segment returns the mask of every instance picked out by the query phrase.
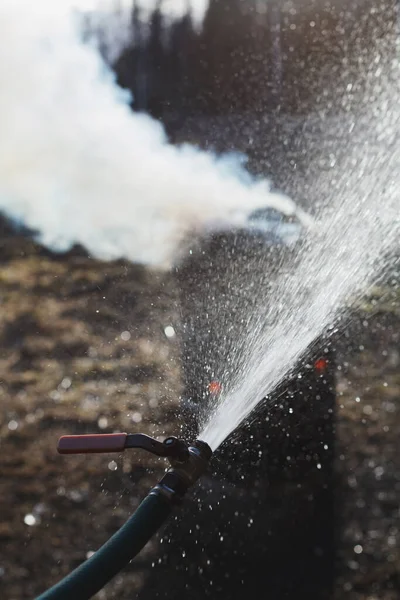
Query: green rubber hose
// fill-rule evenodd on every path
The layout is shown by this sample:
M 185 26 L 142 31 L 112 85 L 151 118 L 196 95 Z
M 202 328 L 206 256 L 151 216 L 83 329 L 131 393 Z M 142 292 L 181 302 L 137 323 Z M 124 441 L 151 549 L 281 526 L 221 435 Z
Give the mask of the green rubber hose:
M 121 528 L 98 550 L 88 559 L 62 580 L 51 588 L 39 596 L 36 600 L 88 600 L 103 587 L 122 569 L 135 557 L 166 520 L 172 509 L 172 505 L 167 498 L 160 494 L 153 493 L 146 497 L 135 512 Z

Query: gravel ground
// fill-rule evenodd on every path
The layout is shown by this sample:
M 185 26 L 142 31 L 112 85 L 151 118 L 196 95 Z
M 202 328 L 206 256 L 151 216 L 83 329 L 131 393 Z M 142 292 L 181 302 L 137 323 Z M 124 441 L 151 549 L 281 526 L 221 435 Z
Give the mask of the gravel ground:
M 177 403 L 180 387 L 180 371 L 177 342 L 164 336 L 164 328 L 176 319 L 176 294 L 169 276 L 122 262 L 102 263 L 90 259 L 78 250 L 57 258 L 23 237 L 8 236 L 6 231 L 2 237 L 0 283 L 2 306 L 0 317 L 0 596 L 9 600 L 29 600 L 83 560 L 123 522 L 164 469 L 165 464 L 138 452 L 119 456 L 59 457 L 55 450 L 58 436 L 68 432 L 142 431 L 154 435 L 175 434 L 181 425 Z M 400 595 L 399 509 L 400 501 L 400 454 L 397 450 L 400 433 L 400 346 L 399 341 L 400 303 L 394 292 L 378 290 L 375 298 L 356 309 L 339 344 L 337 380 L 338 404 L 336 464 L 337 559 L 336 598 L 351 600 L 397 600 Z M 133 565 L 97 596 L 103 599 L 140 598 L 157 556 L 157 541 L 152 541 Z

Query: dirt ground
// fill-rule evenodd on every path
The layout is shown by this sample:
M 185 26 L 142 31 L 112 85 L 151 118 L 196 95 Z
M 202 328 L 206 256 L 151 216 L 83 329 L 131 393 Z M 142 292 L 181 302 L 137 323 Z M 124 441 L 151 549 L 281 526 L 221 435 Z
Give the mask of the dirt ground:
M 0 294 L 2 305 L 0 319 L 0 597 L 9 600 L 29 600 L 80 563 L 122 524 L 163 470 L 165 464 L 137 451 L 118 455 L 63 457 L 56 454 L 56 443 L 60 434 L 84 432 L 140 431 L 154 435 L 177 434 L 181 426 L 178 407 L 180 376 L 177 341 L 166 336 L 163 329 L 176 319 L 176 294 L 169 276 L 123 262 L 99 263 L 78 250 L 57 258 L 22 236 L 10 236 L 5 229 L 0 241 Z M 398 451 L 400 431 L 400 305 L 398 292 L 379 290 L 355 311 L 339 343 L 337 376 L 338 412 L 336 460 L 337 564 L 336 597 L 347 600 L 397 600 L 400 596 L 400 455 Z M 157 541 L 153 541 L 130 567 L 97 596 L 102 599 L 140 598 L 141 590 L 157 557 Z

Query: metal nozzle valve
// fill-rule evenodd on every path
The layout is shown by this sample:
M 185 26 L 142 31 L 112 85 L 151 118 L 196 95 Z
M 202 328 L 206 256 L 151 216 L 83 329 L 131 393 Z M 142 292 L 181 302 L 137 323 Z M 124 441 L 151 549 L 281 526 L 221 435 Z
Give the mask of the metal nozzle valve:
M 188 456 L 186 460 L 182 462 L 178 462 L 170 459 L 171 467 L 163 477 L 157 486 L 153 489 L 152 493 L 160 493 L 167 497 L 172 501 L 181 499 L 189 488 L 207 471 L 209 461 L 212 455 L 212 451 L 208 444 L 200 440 L 196 440 L 193 444 L 188 447 Z

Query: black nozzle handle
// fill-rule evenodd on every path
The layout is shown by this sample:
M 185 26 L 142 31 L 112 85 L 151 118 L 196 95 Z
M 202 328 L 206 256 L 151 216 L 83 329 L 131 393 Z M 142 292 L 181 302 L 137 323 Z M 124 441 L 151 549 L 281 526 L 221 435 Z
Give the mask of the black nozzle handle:
M 127 448 L 141 448 L 161 457 L 174 458 L 180 460 L 185 460 L 188 456 L 188 446 L 184 441 L 172 436 L 167 438 L 162 442 L 144 434 L 139 433 L 137 434 L 128 434 L 125 446 Z
M 145 450 L 155 455 L 162 457 L 172 458 L 183 461 L 188 457 L 188 448 L 185 442 L 175 437 L 169 437 L 161 442 L 147 435 L 139 433 L 134 434 L 120 433 L 113 433 L 111 434 L 96 434 L 72 435 L 62 436 L 59 440 L 57 449 L 60 454 L 104 453 L 113 452 L 121 452 L 128 448 L 136 448 Z

